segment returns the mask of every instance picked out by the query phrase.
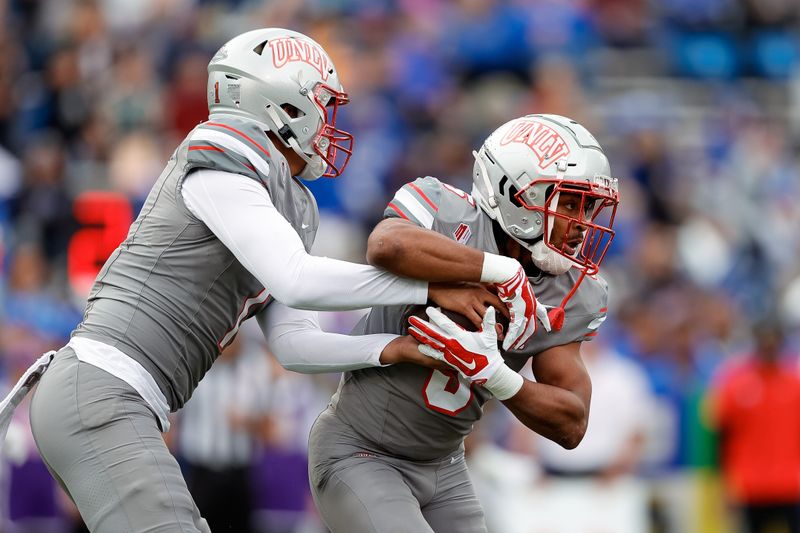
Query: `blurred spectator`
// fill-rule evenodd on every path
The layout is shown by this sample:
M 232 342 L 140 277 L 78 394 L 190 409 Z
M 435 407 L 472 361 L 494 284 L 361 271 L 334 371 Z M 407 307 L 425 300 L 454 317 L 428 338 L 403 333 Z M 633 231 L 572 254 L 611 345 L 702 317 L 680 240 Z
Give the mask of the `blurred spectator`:
M 500 71 L 512 73 L 524 81 L 528 80 L 529 65 L 533 58 L 528 42 L 518 38 L 527 34 L 528 21 L 519 7 L 500 0 L 460 0 L 453 5 L 451 22 L 446 29 L 445 38 L 445 45 L 451 53 L 462 80 L 469 81 L 489 73 Z
M 24 155 L 24 182 L 12 204 L 12 216 L 15 226 L 15 237 L 18 242 L 34 242 L 40 244 L 48 260 L 54 260 L 66 251 L 68 241 L 74 227 L 70 194 L 67 190 L 65 168 L 67 154 L 65 153 L 62 139 L 56 135 L 43 135 L 29 145 Z
M 607 42 L 612 45 L 621 47 L 642 45 L 648 42 L 654 21 L 650 11 L 655 6 L 645 0 L 593 0 L 589 2 L 598 30 Z
M 624 358 L 601 340 L 582 344 L 581 354 L 592 379 L 592 403 L 586 435 L 580 445 L 572 451 L 563 449 L 553 442 L 537 436 L 535 449 L 545 475 L 565 479 L 589 478 L 611 485 L 620 480 L 628 479 L 636 473 L 642 457 L 652 399 L 646 375 L 634 362 Z
M 257 499 L 257 523 L 261 532 L 270 533 L 320 532 L 322 527 L 312 502 L 308 479 L 307 458 L 307 442 L 311 426 L 318 415 L 326 406 L 335 388 L 338 375 L 302 375 L 287 371 L 272 358 L 271 405 L 270 415 L 273 424 L 262 454 L 254 467 L 253 477 Z M 329 320 L 337 320 L 338 313 L 321 313 L 323 330 L 335 331 L 325 323 Z
M 115 190 L 120 191 L 133 201 L 137 212 L 143 204 L 150 189 L 163 169 L 163 163 L 167 156 L 156 138 L 145 131 L 135 131 L 121 138 L 111 151 L 107 168 L 108 174 L 108 180 Z
M 544 477 L 541 491 L 547 495 L 547 518 L 541 521 L 549 525 L 541 531 L 583 531 L 589 528 L 616 533 L 638 533 L 647 528 L 647 489 L 643 482 L 635 477 L 643 453 L 652 400 L 646 376 L 636 364 L 623 358 L 603 341 L 583 344 L 581 352 L 592 380 L 592 402 L 587 433 L 580 445 L 574 451 L 568 451 L 543 438 L 536 436 L 535 452 L 543 470 Z M 586 522 L 584 526 L 578 525 L 582 519 Z
M 153 69 L 152 58 L 139 48 L 132 47 L 121 52 L 116 64 L 114 73 L 115 81 L 104 101 L 106 114 L 111 117 L 114 124 L 119 131 L 125 133 L 138 128 L 158 128 L 163 123 L 164 115 L 161 97 L 161 87 Z
M 764 533 L 777 530 L 794 533 L 800 531 L 800 403 L 800 375 L 797 368 L 797 354 L 787 353 L 785 335 L 778 318 L 758 324 L 754 330 L 755 345 L 752 353 L 731 363 L 719 377 L 712 394 L 712 418 L 719 432 L 722 471 L 728 496 L 740 513 L 743 531 L 747 533 Z
M 68 339 L 71 332 L 80 320 L 81 314 L 77 309 L 52 294 L 48 286 L 49 269 L 41 249 L 35 243 L 17 247 L 9 271 L 8 282 L 2 308 L 4 320 L 2 326 L 4 350 L 8 353 L 22 352 L 31 362 L 44 352 L 57 346 Z
M 202 515 L 207 521 L 212 531 L 251 532 L 254 503 L 254 495 L 251 482 L 251 470 L 257 460 L 260 444 L 270 433 L 269 407 L 271 391 L 269 362 L 263 346 L 248 339 L 240 332 L 205 377 L 181 413 L 178 421 L 177 456 L 181 459 L 188 487 Z
M 492 419 L 481 422 L 495 424 L 499 415 L 510 428 L 509 440 L 499 448 L 483 443 L 469 458 L 480 499 L 487 501 L 486 517 L 491 531 L 511 533 L 572 533 L 590 531 L 621 533 L 641 533 L 648 528 L 648 489 L 644 482 L 636 477 L 650 420 L 652 398 L 646 376 L 636 364 L 617 353 L 605 340 L 583 343 L 581 352 L 592 380 L 592 401 L 587 432 L 582 442 L 573 450 L 566 450 L 532 432 L 502 410 L 492 410 L 487 416 Z M 538 465 L 539 475 L 534 474 Z
M 170 132 L 178 141 L 186 135 L 198 124 L 206 120 L 208 116 L 208 109 L 206 91 L 208 52 L 198 51 L 180 57 L 177 62 L 177 69 L 173 76 L 164 99 L 168 104 L 166 126 Z

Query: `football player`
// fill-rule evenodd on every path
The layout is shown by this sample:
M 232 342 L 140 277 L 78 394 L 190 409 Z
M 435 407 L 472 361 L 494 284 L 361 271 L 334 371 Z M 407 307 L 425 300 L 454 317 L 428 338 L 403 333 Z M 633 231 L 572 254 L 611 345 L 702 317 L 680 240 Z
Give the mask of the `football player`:
M 339 108 L 348 102 L 332 60 L 316 42 L 294 31 L 272 28 L 240 34 L 221 48 L 210 61 L 207 91 L 210 118 L 196 127 L 175 150 L 124 241 L 105 263 L 93 286 L 83 318 L 67 346 L 40 359 L 0 407 L 0 428 L 9 412 L 40 375 L 41 380 L 31 403 L 31 425 L 37 446 L 48 467 L 74 501 L 91 531 L 207 531 L 175 462 L 159 433 L 169 429 L 168 413 L 182 407 L 218 355 L 236 335 L 242 321 L 258 314 L 273 351 L 288 365 L 304 371 L 340 371 L 403 361 L 440 363 L 421 354 L 413 337 L 381 334 L 356 337 L 327 334 L 319 331 L 315 310 L 433 302 L 481 315 L 487 304 L 504 305 L 487 291 L 460 294 L 447 287 L 397 276 L 373 267 L 308 255 L 319 221 L 314 197 L 300 181 L 341 174 L 352 152 L 353 137 L 336 126 Z M 514 317 L 506 341 L 522 345 L 533 332 L 530 325 L 534 309 L 529 283 L 519 284 L 521 265 L 498 255 L 484 254 L 481 263 L 457 268 L 437 281 L 495 282 L 506 288 L 501 295 Z
M 480 260 L 482 251 L 507 255 L 523 264 L 539 301 L 551 309 L 527 344 L 507 350 L 498 348 L 494 308 L 487 309 L 480 332 L 464 330 L 435 308 L 427 308 L 428 322 L 410 313 L 411 333 L 424 343 L 426 352 L 451 364 L 451 372 L 404 364 L 383 368 L 368 368 L 345 373 L 329 407 L 319 417 L 311 431 L 309 467 L 313 496 L 326 525 L 335 533 L 411 532 L 486 532 L 483 511 L 475 495 L 465 466 L 463 441 L 481 415 L 483 403 L 496 396 L 524 425 L 567 448 L 576 447 L 585 433 L 592 386 L 580 355 L 580 344 L 591 339 L 606 316 L 607 286 L 597 271 L 613 235 L 611 227 L 618 202 L 617 181 L 610 177 L 609 162 L 594 137 L 576 121 L 553 115 L 529 115 L 504 124 L 487 139 L 475 157 L 473 194 L 467 194 L 432 177 L 424 177 L 400 188 L 368 240 L 368 261 L 403 276 L 444 274 L 452 264 Z M 374 307 L 357 330 L 361 333 L 402 333 L 406 327 L 409 305 Z M 516 372 L 530 359 L 536 382 L 526 380 Z

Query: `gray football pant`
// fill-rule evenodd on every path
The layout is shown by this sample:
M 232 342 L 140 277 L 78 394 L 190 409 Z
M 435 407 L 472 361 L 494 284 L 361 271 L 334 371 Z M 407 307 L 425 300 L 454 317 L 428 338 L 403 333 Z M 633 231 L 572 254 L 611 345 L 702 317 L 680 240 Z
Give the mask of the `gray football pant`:
M 189 492 L 176 461 L 166 447 L 153 412 L 133 388 L 123 381 L 89 364 L 79 361 L 71 348 L 66 347 L 59 351 L 34 393 L 30 407 L 31 426 L 37 446 L 50 471 L 74 501 L 90 531 L 94 533 L 150 532 L 210 532 Z
M 433 461 L 411 461 L 383 454 L 359 442 L 329 410 L 317 420 L 311 432 L 309 447 L 309 474 L 311 488 L 315 503 L 325 523 L 333 533 L 486 533 L 487 529 L 482 508 L 471 484 L 463 454 L 459 451 L 441 460 Z

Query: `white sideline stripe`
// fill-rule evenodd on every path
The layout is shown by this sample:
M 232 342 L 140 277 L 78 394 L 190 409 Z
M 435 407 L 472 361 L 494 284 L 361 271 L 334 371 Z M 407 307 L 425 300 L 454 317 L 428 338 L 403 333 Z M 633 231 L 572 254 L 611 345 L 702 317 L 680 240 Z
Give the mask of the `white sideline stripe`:
M 234 152 L 247 159 L 265 176 L 269 176 L 269 166 L 263 158 L 252 149 L 242 142 L 228 134 L 205 128 L 197 128 L 189 140 L 196 141 L 210 141 Z
M 428 229 L 432 228 L 434 217 L 408 190 L 400 188 L 395 195 L 395 200 L 399 203 Z

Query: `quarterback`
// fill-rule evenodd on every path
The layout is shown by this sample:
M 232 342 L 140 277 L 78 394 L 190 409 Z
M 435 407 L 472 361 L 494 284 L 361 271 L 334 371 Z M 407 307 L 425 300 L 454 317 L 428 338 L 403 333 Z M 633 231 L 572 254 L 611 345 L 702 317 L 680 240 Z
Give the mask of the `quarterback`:
M 454 263 L 480 259 L 480 251 L 503 254 L 524 264 L 540 305 L 550 308 L 526 345 L 498 348 L 494 307 L 486 310 L 481 330 L 469 333 L 432 306 L 427 308 L 428 322 L 415 315 L 413 307 L 402 305 L 374 307 L 357 328 L 357 333 L 402 333 L 410 321 L 410 333 L 423 343 L 425 352 L 452 365 L 449 371 L 402 364 L 384 368 L 366 368 L 345 373 L 329 407 L 317 419 L 310 435 L 309 470 L 314 499 L 327 526 L 335 533 L 409 532 L 468 533 L 486 531 L 483 513 L 467 474 L 462 441 L 482 414 L 483 403 L 496 396 L 524 425 L 567 448 L 576 447 L 585 434 L 592 386 L 580 355 L 581 343 L 591 339 L 606 316 L 607 287 L 597 269 L 613 236 L 611 227 L 618 202 L 617 179 L 611 178 L 608 161 L 594 137 L 575 121 L 556 115 L 529 115 L 504 124 L 489 137 L 476 155 L 471 196 L 432 177 L 420 178 L 398 190 L 369 239 L 368 260 L 399 275 L 438 274 Z M 526 380 L 516 372 L 530 359 L 536 382 Z
M 478 264 L 468 264 L 430 282 L 489 282 L 504 287 L 499 300 L 488 292 L 461 291 L 392 274 L 379 268 L 308 255 L 319 223 L 315 199 L 301 181 L 340 175 L 352 152 L 353 137 L 336 126 L 337 112 L 348 100 L 331 59 L 316 42 L 296 32 L 271 27 L 242 34 L 225 44 L 210 61 L 207 91 L 210 118 L 191 131 L 170 158 L 124 240 L 107 261 L 93 285 L 83 318 L 66 347 L 41 359 L 0 406 L 0 426 L 34 381 L 42 376 L 31 403 L 31 425 L 38 449 L 53 475 L 73 499 L 91 532 L 117 533 L 125 531 L 207 531 L 173 457 L 169 454 L 160 433 L 169 429 L 168 413 L 182 407 L 221 351 L 232 341 L 243 321 L 257 315 L 272 350 L 287 367 L 306 372 L 339 371 L 406 361 L 437 365 L 441 363 L 421 354 L 413 337 L 382 333 L 353 337 L 321 332 L 315 311 L 433 302 L 459 311 L 482 313 L 487 305 L 507 306 L 513 318 L 505 342 L 521 346 L 531 337 L 535 304 L 529 283 L 521 283 L 521 264 L 496 254 L 485 253 Z

